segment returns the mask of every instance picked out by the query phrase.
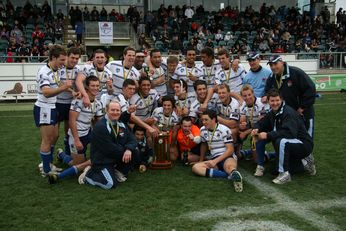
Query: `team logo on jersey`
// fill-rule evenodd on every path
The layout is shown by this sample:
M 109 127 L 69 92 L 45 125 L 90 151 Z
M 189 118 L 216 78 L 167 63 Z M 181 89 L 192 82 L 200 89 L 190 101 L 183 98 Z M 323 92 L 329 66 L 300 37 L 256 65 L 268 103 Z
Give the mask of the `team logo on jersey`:
M 185 72 L 184 71 L 184 69 L 180 69 L 181 73 Z
M 225 75 L 223 74 L 221 74 L 221 76 L 223 79 Z
M 116 68 L 116 72 L 120 72 L 120 68 Z
M 288 80 L 287 85 L 289 87 L 293 86 L 292 85 L 292 81 L 290 80 Z
M 66 72 L 62 70 L 61 73 L 61 75 L 64 75 L 65 73 Z

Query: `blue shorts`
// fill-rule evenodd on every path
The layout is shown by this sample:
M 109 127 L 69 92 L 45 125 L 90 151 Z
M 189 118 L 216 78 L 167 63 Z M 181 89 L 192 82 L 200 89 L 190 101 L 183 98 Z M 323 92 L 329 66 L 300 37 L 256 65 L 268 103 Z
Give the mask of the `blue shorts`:
M 90 142 L 90 133 L 91 135 L 90 131 L 86 136 L 79 137 L 80 141 L 83 145 L 83 149 L 81 150 L 77 150 L 77 147 L 76 149 L 74 139 L 72 135 L 69 135 L 69 137 L 68 141 L 69 145 L 70 153 L 75 154 L 81 154 L 86 155 L 87 147 L 87 146 Z
M 56 103 L 56 108 L 58 115 L 58 122 L 66 121 L 69 120 L 69 113 L 71 104 L 68 104 Z
M 233 153 L 232 156 L 228 157 L 222 161 L 221 161 L 218 163 L 217 164 L 218 169 L 221 171 L 225 171 L 224 168 L 224 164 L 226 161 L 227 160 L 231 158 L 237 160 L 237 155 L 236 157 L 235 153 Z M 218 158 L 216 157 L 212 159 Z
M 37 127 L 39 127 L 43 125 L 56 125 L 57 123 L 57 113 L 56 109 L 46 108 L 41 107 L 34 105 L 33 112 L 34 116 L 34 120 Z

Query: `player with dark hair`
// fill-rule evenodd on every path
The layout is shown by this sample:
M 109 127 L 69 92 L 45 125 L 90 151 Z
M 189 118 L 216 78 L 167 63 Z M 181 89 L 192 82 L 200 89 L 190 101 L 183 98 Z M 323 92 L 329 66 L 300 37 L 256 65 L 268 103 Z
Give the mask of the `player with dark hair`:
M 210 110 L 206 110 L 202 115 L 202 120 L 203 126 L 200 131 L 201 141 L 201 154 L 200 158 L 201 162 L 195 164 L 192 168 L 192 170 L 196 175 L 208 177 L 224 178 L 228 178 L 233 182 L 234 188 L 236 192 L 242 192 L 243 189 L 242 178 L 241 174 L 237 170 L 237 157 L 234 152 L 232 135 L 231 134 L 231 130 L 227 127 L 223 125 L 218 123 L 217 119 L 217 115 L 215 111 Z M 208 149 L 211 155 L 211 159 L 204 161 L 203 160 Z
M 173 88 L 175 92 L 175 96 L 174 97 L 176 104 L 175 104 L 177 115 L 181 118 L 189 115 L 189 111 L 191 104 L 195 101 L 196 97 L 194 92 L 189 93 L 188 91 L 187 93 L 187 83 L 183 80 L 173 80 Z
M 137 147 L 139 152 L 138 157 L 139 170 L 141 173 L 146 171 L 148 169 L 147 168 L 151 162 L 153 157 L 153 149 L 148 146 L 150 145 L 148 145 L 145 133 L 146 133 L 145 129 L 139 126 L 135 125 L 133 129 L 133 132 L 138 144 L 138 146 Z
M 128 79 L 131 79 L 135 81 L 137 87 L 138 83 L 137 82 L 139 79 L 140 75 L 136 68 L 132 65 L 134 65 L 135 57 L 135 49 L 131 47 L 126 47 L 123 52 L 124 61 L 112 61 L 107 64 L 106 67 L 112 72 L 113 88 L 114 89 L 113 94 L 115 96 L 121 93 L 122 91 L 123 86 L 123 82 Z
M 84 82 L 87 77 L 92 75 L 98 77 L 100 81 L 100 88 L 99 93 L 96 98 L 101 101 L 101 95 L 108 93 L 109 95 L 113 94 L 112 76 L 112 72 L 105 66 L 106 62 L 106 52 L 101 49 L 96 49 L 93 54 L 93 62 L 90 64 L 85 64 L 82 70 L 77 74 L 76 84 L 77 88 L 81 93 L 83 97 L 83 104 L 86 106 L 90 106 L 91 104 L 85 89 L 84 86 Z M 102 106 L 105 107 L 105 105 Z
M 304 171 L 304 169 L 311 174 L 316 171 L 313 163 L 305 163 L 305 167 L 302 160 L 308 156 L 313 151 L 313 142 L 312 138 L 308 133 L 305 127 L 302 119 L 298 112 L 293 109 L 284 102 L 277 89 L 268 90 L 267 97 L 271 110 L 263 119 L 259 121 L 256 127 L 251 133 L 257 140 L 264 140 L 268 142 L 272 142 L 278 157 L 278 161 L 277 170 L 279 174 L 272 182 L 276 184 L 283 184 L 291 181 L 291 173 L 295 173 Z

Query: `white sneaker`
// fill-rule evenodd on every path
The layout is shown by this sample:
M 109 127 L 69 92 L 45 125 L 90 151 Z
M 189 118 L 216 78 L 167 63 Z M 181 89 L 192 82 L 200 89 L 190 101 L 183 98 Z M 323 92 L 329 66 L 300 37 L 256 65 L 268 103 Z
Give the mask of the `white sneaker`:
M 305 158 L 304 158 L 307 164 L 305 165 L 304 166 L 304 170 L 308 172 L 311 176 L 316 175 L 316 167 L 315 167 L 313 154 L 311 153 L 310 155 Z
M 78 183 L 81 185 L 85 184 L 85 178 L 87 173 L 91 168 L 91 166 L 87 166 L 83 171 L 78 178 Z
M 124 174 L 119 171 L 120 170 L 114 169 L 116 180 L 117 178 L 117 181 L 121 183 L 121 182 L 125 182 L 127 179 Z
M 261 177 L 265 174 L 264 173 L 265 168 L 263 166 L 259 165 L 257 165 L 254 175 L 254 176 Z
M 291 177 L 289 172 L 287 171 L 283 173 L 279 173 L 279 174 L 276 178 L 272 180 L 273 183 L 278 184 L 283 184 L 287 183 L 291 181 Z
M 50 163 L 50 167 L 51 169 L 50 173 L 56 173 L 56 174 L 62 171 L 64 169 L 56 167 L 54 164 Z M 42 162 L 38 165 L 38 169 L 42 177 L 46 177 L 48 174 L 44 172 L 43 168 L 43 164 Z

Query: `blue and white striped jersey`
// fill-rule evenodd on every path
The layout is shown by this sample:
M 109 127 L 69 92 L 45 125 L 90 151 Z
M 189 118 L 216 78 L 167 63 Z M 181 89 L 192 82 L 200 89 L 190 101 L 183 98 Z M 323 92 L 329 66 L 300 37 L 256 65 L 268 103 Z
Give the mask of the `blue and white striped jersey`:
M 76 123 L 77 121 L 77 126 L 78 136 L 80 137 L 84 136 L 88 134 L 90 129 L 91 129 L 92 124 L 91 122 L 94 117 L 99 117 L 103 116 L 103 108 L 101 102 L 95 99 L 94 102 L 91 102 L 91 106 L 87 108 L 84 106 L 83 101 L 82 99 L 74 99 L 71 104 L 70 111 L 74 111 L 79 112 L 79 114 Z M 72 136 L 71 128 L 70 130 L 69 128 L 68 134 Z
M 60 78 L 60 82 L 65 83 L 67 79 L 72 80 L 72 89 L 76 89 L 75 81 L 77 76 L 81 69 L 81 67 L 77 65 L 74 68 L 70 69 L 66 67 L 60 68 L 58 71 Z M 71 103 L 73 99 L 72 93 L 69 91 L 64 91 L 57 95 L 57 103 L 66 104 L 71 104 Z
M 194 92 L 194 88 L 193 86 L 194 82 L 189 79 L 189 73 L 190 73 L 198 79 L 203 75 L 202 69 L 201 68 L 196 66 L 191 68 L 188 68 L 188 67 L 184 65 L 179 65 L 181 66 L 178 66 L 173 76 L 172 75 L 172 79 L 179 80 L 183 80 L 186 82 L 187 82 L 188 87 L 187 92 Z
M 155 85 L 155 90 L 156 90 L 159 96 L 163 96 L 167 95 L 167 89 L 166 82 L 164 82 L 160 84 L 156 86 Z M 151 76 L 152 80 L 156 80 L 157 79 L 161 76 L 164 75 L 164 78 L 166 78 L 166 73 L 165 69 L 164 69 L 160 66 L 159 68 L 155 68 L 154 74 Z
M 48 108 L 55 108 L 55 104 L 57 100 L 57 96 L 53 96 L 48 98 L 43 95 L 42 90 L 43 87 L 47 86 L 51 88 L 58 88 L 58 87 L 60 83 L 60 78 L 59 73 L 58 71 L 54 72 L 49 66 L 47 63 L 46 65 L 42 66 L 39 70 L 36 77 L 36 81 L 38 86 L 38 91 L 37 89 L 38 94 L 37 101 L 36 99 L 35 105 L 39 107 Z
M 215 83 L 218 85 L 223 83 L 227 84 L 230 88 L 230 92 L 234 92 L 239 94 L 243 83 L 243 77 L 244 79 L 246 73 L 244 68 L 241 66 L 239 66 L 236 72 L 231 68 L 227 69 L 229 70 L 223 70 L 225 69 L 221 68 L 217 71 L 215 78 Z
M 182 108 L 187 107 L 189 110 L 191 105 L 196 99 L 196 97 L 195 92 L 189 92 L 191 93 L 187 93 L 187 95 L 185 99 L 179 99 L 178 96 L 175 95 L 174 97 L 175 101 L 175 106 L 178 108 Z
M 112 72 L 113 86 L 114 91 L 113 94 L 116 95 L 122 92 L 123 84 L 124 80 L 128 79 L 132 79 L 136 81 L 138 81 L 140 77 L 140 74 L 138 70 L 134 67 L 133 66 L 129 69 L 125 68 L 123 65 L 122 61 L 112 61 L 105 66 Z
M 237 120 L 238 122 L 240 115 L 240 106 L 239 102 L 235 99 L 231 97 L 230 103 L 228 105 L 224 105 L 219 98 L 216 102 L 216 107 L 218 116 L 220 116 L 225 119 L 230 119 Z
M 244 101 L 240 108 L 240 116 L 246 116 L 246 121 L 249 128 L 253 128 L 254 125 L 259 121 L 259 117 L 262 116 L 264 116 L 269 110 L 269 106 L 268 104 L 264 104 L 261 102 L 261 98 L 255 98 L 255 100 L 254 105 L 250 107 L 246 105 L 246 104 Z
M 170 116 L 165 116 L 163 112 L 163 107 L 159 107 L 155 109 L 152 114 L 152 117 L 156 120 L 157 124 L 162 124 L 163 126 L 163 131 L 167 131 L 171 130 L 173 126 L 177 125 L 179 123 L 179 119 L 174 110 Z
M 208 147 L 213 158 L 217 157 L 221 155 L 226 151 L 226 147 L 225 144 L 229 144 L 233 143 L 233 140 L 231 131 L 227 126 L 217 123 L 217 125 L 216 129 L 211 131 L 209 130 L 204 126 L 200 129 L 201 142 L 206 142 L 208 145 Z
M 100 82 L 100 93 L 96 96 L 97 100 L 100 100 L 102 94 L 107 93 L 107 91 L 106 84 L 107 80 L 112 79 L 112 72 L 106 67 L 105 66 L 103 70 L 97 70 L 97 68 L 93 65 L 95 64 L 85 64 L 83 68 L 81 69 L 80 73 L 87 77 L 93 75 L 99 78 Z
M 133 95 L 129 101 L 130 105 L 137 105 L 136 111 L 135 114 L 137 116 L 141 119 L 146 119 L 150 117 L 153 110 L 157 105 L 157 102 L 159 98 L 159 96 L 156 90 L 155 89 L 151 89 L 148 96 L 144 97 L 141 96 L 139 92 Z
M 203 63 L 200 67 L 201 71 L 202 69 L 202 74 L 199 79 L 202 80 L 204 80 L 207 84 L 207 86 L 208 88 L 213 87 L 216 85 L 215 80 L 216 80 L 215 77 L 216 74 L 221 67 L 221 65 L 218 60 L 215 59 L 213 64 L 210 66 L 209 67 L 204 65 Z

